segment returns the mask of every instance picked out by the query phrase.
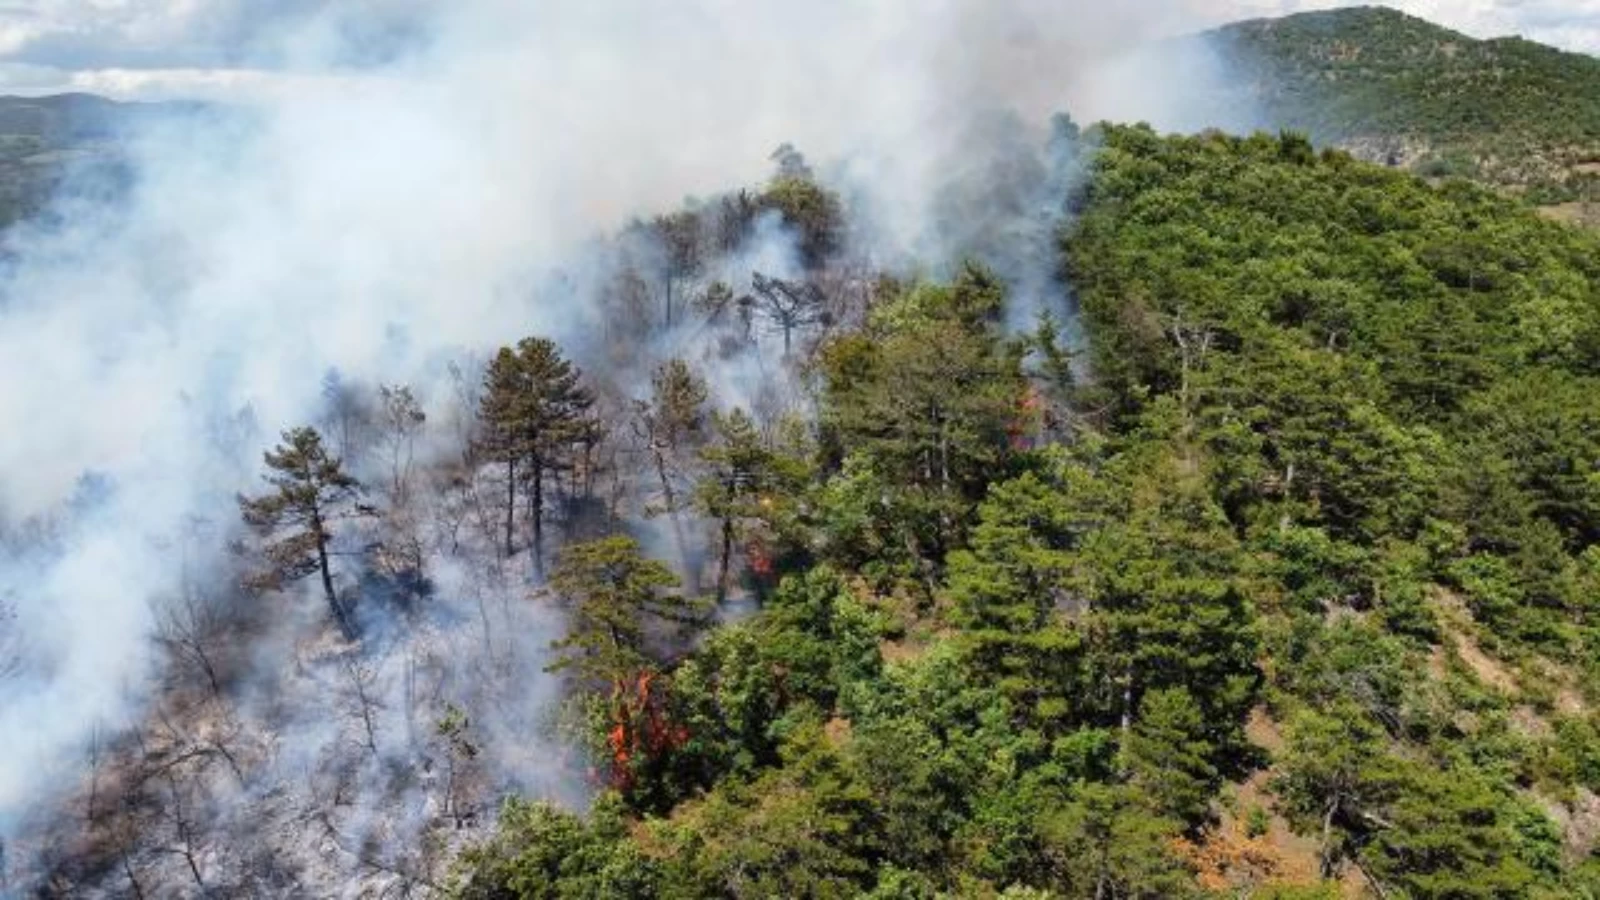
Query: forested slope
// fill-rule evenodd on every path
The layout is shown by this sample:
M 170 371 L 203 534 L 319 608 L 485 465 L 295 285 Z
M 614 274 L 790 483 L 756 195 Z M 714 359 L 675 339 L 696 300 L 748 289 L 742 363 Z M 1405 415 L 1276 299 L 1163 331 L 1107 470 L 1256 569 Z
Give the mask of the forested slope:
M 1072 363 L 1050 324 L 1023 338 L 1000 329 L 1001 286 L 975 268 L 948 285 L 883 283 L 862 325 L 824 338 L 810 363 L 821 422 L 812 440 L 718 417 L 699 497 L 760 560 L 748 574 L 764 603 L 750 620 L 711 628 L 688 655 L 653 655 L 639 643 L 594 642 L 577 721 L 606 788 L 583 817 L 534 802 L 510 805 L 494 838 L 466 854 L 457 893 L 464 897 L 775 896 L 1174 897 L 1191 895 L 1453 897 L 1595 896 L 1600 776 L 1595 605 L 1600 597 L 1600 243 L 1465 184 L 1439 188 L 1293 138 L 1163 138 L 1146 129 L 1114 127 L 1090 133 L 1096 155 L 1061 250 L 1089 335 L 1089 356 Z M 562 555 L 556 575 L 587 610 L 641 622 L 666 579 L 639 567 L 625 545 L 587 545 Z
M 1535 220 L 1486 192 L 1458 183 L 1439 189 L 1332 154 L 1315 158 L 1299 140 L 1161 139 L 1140 130 L 1112 131 L 1086 215 L 1069 244 L 1072 271 L 1083 293 L 1104 399 L 1127 429 L 1158 419 L 1177 432 L 1239 535 L 1262 621 L 1267 704 L 1288 729 L 1275 769 L 1280 807 L 1322 839 L 1331 862 L 1347 858 L 1410 896 L 1517 896 L 1545 889 L 1579 894 L 1593 886 L 1548 887 L 1561 864 L 1582 864 L 1592 836 L 1597 575 L 1597 337 L 1596 248 L 1592 237 Z M 1558 809 L 1562 800 L 1590 813 L 1588 822 Z
M 6 852 L 38 896 L 371 892 L 500 897 L 1600 897 L 1600 236 L 1540 220 L 1516 200 L 1460 180 L 1435 184 L 1285 135 L 1164 137 L 1144 127 L 1078 127 L 1058 117 L 1043 154 L 1015 127 L 935 203 L 934 243 L 976 255 L 972 265 L 882 268 L 858 211 L 786 144 L 770 181 L 635 223 L 591 247 L 590 277 L 557 274 L 548 289 L 594 313 L 586 341 L 507 333 L 494 355 L 447 357 L 432 393 L 327 375 L 314 423 L 258 423 L 248 408 L 216 421 L 210 440 L 276 446 L 196 544 L 226 545 L 228 557 L 158 606 L 156 697 L 147 716 L 93 741 L 82 773 Z
M 1600 158 L 1600 58 L 1566 52 L 1517 37 L 1482 41 L 1384 7 L 1360 7 L 1237 23 L 1208 34 L 1204 40 L 1224 57 L 1239 103 L 1255 106 L 1259 125 L 1305 131 L 1320 143 L 1337 143 L 1378 161 L 1394 161 L 1431 175 L 1454 174 L 1530 189 L 1535 200 L 1546 202 L 1594 197 L 1591 164 Z

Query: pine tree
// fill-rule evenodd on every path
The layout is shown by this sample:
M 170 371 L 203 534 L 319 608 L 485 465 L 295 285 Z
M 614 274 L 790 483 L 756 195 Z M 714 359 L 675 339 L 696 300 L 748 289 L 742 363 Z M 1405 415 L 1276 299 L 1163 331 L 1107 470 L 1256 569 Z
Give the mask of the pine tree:
M 1082 688 L 1082 636 L 1070 625 L 1077 605 L 1068 588 L 1074 558 L 1072 552 L 1083 534 L 1099 522 L 1094 476 L 1084 467 L 1064 464 L 1043 478 L 1030 472 L 1014 480 L 993 485 L 971 536 L 970 548 L 949 555 L 948 586 L 975 665 L 1036 721 L 1067 718 Z
M 689 578 L 691 594 L 698 591 L 696 568 L 691 560 L 679 513 L 684 503 L 673 472 L 677 455 L 703 441 L 707 420 L 704 408 L 708 395 L 708 388 L 704 379 L 685 360 L 675 358 L 659 366 L 652 375 L 652 394 L 649 401 L 635 401 L 633 424 L 635 434 L 648 448 L 662 494 L 662 511 L 669 519 L 681 565 Z
M 961 527 L 971 504 L 980 500 L 989 480 L 1013 457 L 1026 390 L 1018 347 L 1001 341 L 994 325 L 1004 293 L 982 269 L 971 269 L 950 287 L 926 285 L 906 290 L 877 306 L 868 333 L 838 338 L 825 347 L 821 368 L 826 382 L 821 424 L 831 455 L 863 454 L 874 470 L 890 480 L 901 506 L 917 513 L 910 532 L 919 534 L 917 555 L 936 561 L 962 542 Z
M 484 392 L 479 413 L 484 427 L 479 449 L 491 459 L 507 466 L 507 489 L 505 511 L 505 553 L 515 552 L 513 541 L 519 467 L 530 488 L 527 514 L 532 522 L 534 565 L 543 568 L 543 511 L 546 474 L 568 464 L 571 448 L 589 433 L 588 413 L 595 399 L 581 384 L 581 371 L 562 356 L 555 342 L 542 338 L 525 338 L 514 349 L 502 347 L 485 372 Z
M 571 607 L 571 623 L 568 636 L 552 644 L 559 657 L 551 667 L 552 672 L 571 669 L 588 680 L 617 686 L 626 684 L 654 664 L 646 650 L 646 626 L 650 619 L 690 625 L 701 621 L 701 605 L 673 591 L 680 582 L 666 565 L 643 556 L 637 543 L 628 537 L 612 537 L 568 546 L 561 553 L 550 579 L 551 588 Z
M 741 301 L 767 320 L 770 327 L 782 333 L 785 358 L 791 354 L 794 333 L 798 330 L 821 324 L 826 325 L 829 321 L 825 295 L 814 283 L 798 280 L 785 280 L 755 272 L 752 277 L 753 294 Z
M 1076 593 L 1088 604 L 1082 625 L 1089 641 L 1090 666 L 1098 683 L 1110 690 L 1101 699 L 1125 737 L 1146 691 L 1184 686 L 1203 710 L 1209 739 L 1223 747 L 1235 743 L 1259 679 L 1256 664 L 1258 644 L 1253 613 L 1229 564 L 1237 545 L 1220 510 L 1208 499 L 1197 480 L 1181 474 L 1168 459 L 1153 472 L 1134 477 L 1128 485 L 1130 502 L 1125 514 L 1086 535 L 1075 557 Z
M 542 566 L 544 480 L 546 473 L 569 464 L 568 456 L 574 443 L 580 441 L 588 431 L 588 413 L 594 402 L 593 396 L 581 384 L 581 371 L 562 356 L 554 342 L 544 339 L 526 339 L 519 344 L 519 355 L 526 375 L 529 392 L 525 409 L 525 443 L 528 453 L 527 474 L 531 482 L 529 510 L 532 521 L 535 564 Z
M 1305 709 L 1290 722 L 1287 747 L 1274 788 L 1283 801 L 1283 810 L 1300 832 L 1319 835 L 1321 877 L 1332 878 L 1355 849 L 1366 843 L 1382 818 L 1379 813 L 1391 801 L 1402 785 L 1396 761 L 1383 749 L 1384 731 L 1362 710 L 1345 702 L 1324 713 Z
M 700 509 L 719 522 L 719 556 L 716 600 L 723 603 L 728 593 L 733 551 L 738 524 L 742 519 L 756 515 L 764 485 L 772 473 L 774 455 L 767 447 L 753 420 L 741 408 L 727 414 L 712 413 L 713 440 L 700 453 L 705 472 L 698 486 L 697 499 Z
M 336 519 L 364 509 L 355 504 L 363 491 L 359 481 L 344 472 L 340 460 L 326 452 L 321 436 L 314 428 L 302 427 L 283 432 L 283 442 L 274 450 L 265 453 L 264 460 L 269 472 L 264 478 L 275 490 L 259 498 L 238 497 L 243 519 L 265 537 L 287 531 L 267 544 L 266 553 L 271 568 L 259 581 L 274 588 L 318 572 L 328 602 L 338 625 L 348 637 L 353 631 L 334 588 L 329 561 L 330 523 Z
M 1369 869 L 1374 879 L 1399 886 L 1405 896 L 1493 900 L 1531 895 L 1536 873 L 1516 854 L 1522 841 L 1512 826 L 1513 806 L 1474 771 L 1463 765 L 1446 771 L 1417 765 L 1411 772 L 1405 788 L 1386 809 L 1385 826 L 1360 854 L 1363 867 Z
M 1145 792 L 1159 811 L 1192 824 L 1202 821 L 1208 812 L 1210 799 L 1221 779 L 1210 759 L 1217 750 L 1204 737 L 1206 726 L 1202 712 L 1186 689 L 1179 687 L 1146 693 L 1140 706 L 1138 720 L 1122 751 L 1130 780 Z
M 504 508 L 504 554 L 509 557 L 514 551 L 513 541 L 518 463 L 524 458 L 522 397 L 524 385 L 517 354 L 509 348 L 501 348 L 487 368 L 484 378 L 484 390 L 480 403 L 479 415 L 482 427 L 476 447 L 479 453 L 489 460 L 506 465 L 506 500 Z
M 1175 854 L 1173 840 L 1181 830 L 1181 824 L 1152 810 L 1149 798 L 1132 785 L 1108 785 L 1091 781 L 1080 786 L 1070 803 L 1040 818 L 1041 836 L 1049 854 L 1058 858 L 1062 879 L 1071 889 L 1068 896 L 1097 898 L 1177 898 L 1201 896 L 1192 874 Z

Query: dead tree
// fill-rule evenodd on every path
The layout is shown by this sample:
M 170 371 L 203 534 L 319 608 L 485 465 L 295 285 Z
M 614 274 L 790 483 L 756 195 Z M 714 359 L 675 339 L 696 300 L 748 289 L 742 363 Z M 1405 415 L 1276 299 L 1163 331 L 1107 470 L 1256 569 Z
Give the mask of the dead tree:
M 382 705 L 376 694 L 380 670 L 377 665 L 359 660 L 354 653 L 345 653 L 341 659 L 341 667 L 347 683 L 345 701 L 350 714 L 361 724 L 364 736 L 363 745 L 375 758 L 380 754 L 376 742 L 376 719 Z
M 652 229 L 661 248 L 664 286 L 665 327 L 669 329 L 673 326 L 673 301 L 676 285 L 691 279 L 703 269 L 704 263 L 700 216 L 694 212 L 685 210 L 656 218 L 652 224 Z
M 369 440 L 373 422 L 373 414 L 366 389 L 363 385 L 346 380 L 337 369 L 330 368 L 323 376 L 322 389 L 324 403 L 323 428 L 341 459 L 354 460 L 363 450 Z
M 1216 338 L 1216 333 L 1213 327 L 1203 321 L 1191 320 L 1186 321 L 1181 310 L 1164 325 L 1164 329 L 1179 351 L 1180 365 L 1180 408 L 1186 422 L 1191 418 L 1192 372 L 1203 366 Z
M 214 652 L 214 643 L 221 640 L 226 627 L 221 611 L 210 596 L 205 595 L 186 577 L 177 595 L 160 604 L 156 611 L 155 641 L 177 662 L 189 668 L 203 678 L 212 696 L 220 696 L 222 692 L 220 671 Z
M 741 302 L 767 321 L 770 327 L 783 335 L 785 358 L 791 354 L 793 336 L 796 331 L 820 324 L 825 325 L 832 319 L 826 308 L 826 296 L 815 284 L 807 281 L 794 281 L 765 276 L 758 272 L 752 274 L 753 294 L 741 298 Z
M 389 488 L 392 506 L 403 506 L 409 493 L 410 479 L 414 458 L 415 441 L 426 423 L 426 416 L 409 386 L 399 385 L 380 385 L 379 390 L 380 405 L 379 414 L 380 433 L 379 441 L 384 449 L 390 471 Z
M 166 770 L 165 777 L 170 799 L 163 810 L 172 824 L 175 841 L 167 846 L 160 848 L 163 852 L 180 857 L 186 864 L 189 872 L 201 894 L 206 893 L 206 885 L 198 864 L 196 843 L 195 824 L 186 810 L 185 798 L 176 774 L 177 766 Z
M 477 745 L 470 739 L 468 719 L 463 711 L 453 704 L 447 704 L 444 715 L 436 722 L 435 733 L 443 742 L 446 768 L 445 811 L 453 820 L 457 828 L 462 828 L 471 817 L 462 807 L 460 796 L 462 783 L 472 763 L 480 753 Z

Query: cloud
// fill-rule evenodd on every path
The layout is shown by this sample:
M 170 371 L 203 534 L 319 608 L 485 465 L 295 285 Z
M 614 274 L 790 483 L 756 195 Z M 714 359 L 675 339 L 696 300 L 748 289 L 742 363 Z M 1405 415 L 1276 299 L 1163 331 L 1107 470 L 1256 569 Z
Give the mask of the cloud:
M 25 5 L 6 5 L 0 0 L 0 90 L 82 89 L 99 84 L 121 96 L 149 96 L 189 90 L 204 95 L 227 90 L 229 71 L 252 72 L 234 83 L 250 87 L 260 83 L 262 73 L 373 67 L 385 64 L 416 46 L 439 7 L 424 0 L 41 0 Z M 5 71 L 24 67 L 33 77 L 18 80 Z M 53 73 L 48 88 L 39 76 L 43 72 Z M 125 74 L 140 71 L 154 73 L 141 79 Z

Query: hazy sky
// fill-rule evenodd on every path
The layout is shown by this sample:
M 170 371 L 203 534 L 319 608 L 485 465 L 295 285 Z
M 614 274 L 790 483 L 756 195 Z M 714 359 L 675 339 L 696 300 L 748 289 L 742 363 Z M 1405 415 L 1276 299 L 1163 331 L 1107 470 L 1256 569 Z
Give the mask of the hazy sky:
M 0 0 L 0 92 L 38 92 L 73 89 L 127 96 L 158 96 L 187 93 L 219 93 L 293 81 L 294 73 L 305 74 L 310 59 L 325 70 L 328 55 L 288 36 L 306 33 L 298 26 L 315 17 L 333 25 L 318 32 L 339 34 L 339 47 L 363 47 L 361 58 L 333 59 L 336 66 L 357 68 L 400 54 L 427 29 L 427 17 L 441 5 L 427 0 Z M 1396 0 L 1388 4 L 1481 37 L 1518 33 L 1565 48 L 1600 54 L 1600 0 Z M 1324 0 L 1182 0 L 1193 16 L 1161 23 L 1164 30 L 1181 31 L 1239 18 L 1355 4 Z

